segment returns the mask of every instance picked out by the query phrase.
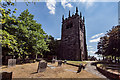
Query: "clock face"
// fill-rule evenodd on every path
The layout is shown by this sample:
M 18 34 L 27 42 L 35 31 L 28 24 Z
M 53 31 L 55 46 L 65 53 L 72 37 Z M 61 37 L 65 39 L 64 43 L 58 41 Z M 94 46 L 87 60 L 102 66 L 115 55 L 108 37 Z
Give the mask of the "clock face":
M 68 29 L 72 27 L 73 27 L 73 23 L 71 23 L 73 22 L 69 23 L 66 25 L 66 29 Z

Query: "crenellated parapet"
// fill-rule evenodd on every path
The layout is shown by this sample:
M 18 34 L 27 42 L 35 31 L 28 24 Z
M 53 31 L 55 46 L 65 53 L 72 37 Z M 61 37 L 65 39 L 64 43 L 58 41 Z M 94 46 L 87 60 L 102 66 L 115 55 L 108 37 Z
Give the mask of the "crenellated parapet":
M 64 14 L 62 18 L 62 23 L 63 23 L 70 20 L 71 19 L 73 19 L 77 17 L 81 20 L 79 21 L 82 21 L 84 24 L 85 20 L 84 15 L 82 18 L 82 14 L 81 11 L 79 15 L 78 12 L 78 8 L 76 6 L 76 13 L 74 15 L 73 13 L 71 17 L 70 11 L 69 9 L 69 13 L 68 18 L 64 18 Z

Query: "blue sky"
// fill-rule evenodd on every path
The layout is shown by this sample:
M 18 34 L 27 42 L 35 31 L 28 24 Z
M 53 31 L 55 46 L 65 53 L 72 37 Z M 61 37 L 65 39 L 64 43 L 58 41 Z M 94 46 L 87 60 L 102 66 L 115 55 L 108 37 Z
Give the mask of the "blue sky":
M 78 7 L 79 12 L 82 12 L 82 14 L 85 18 L 86 31 L 86 35 L 88 50 L 89 55 L 94 55 L 94 52 L 97 51 L 97 42 L 98 42 L 100 37 L 104 35 L 106 32 L 107 31 L 113 27 L 111 26 L 114 26 L 118 24 L 118 3 L 116 2 L 57 2 L 53 0 L 53 2 L 37 2 L 34 4 L 32 3 L 28 4 L 28 6 L 23 2 L 16 2 L 14 7 L 8 7 L 11 9 L 17 8 L 19 10 L 17 10 L 15 15 L 18 16 L 19 16 L 20 13 L 27 9 L 28 9 L 30 13 L 34 15 L 34 19 L 39 23 L 42 24 L 42 27 L 47 34 L 50 35 L 51 35 L 57 39 L 61 38 L 61 29 L 62 15 L 64 15 L 66 19 L 68 17 L 68 13 L 70 9 L 71 15 L 74 13 L 75 13 L 75 7 Z
M 120 26 L 120 2 L 119 0 L 118 11 L 118 18 L 119 16 L 118 22 Z

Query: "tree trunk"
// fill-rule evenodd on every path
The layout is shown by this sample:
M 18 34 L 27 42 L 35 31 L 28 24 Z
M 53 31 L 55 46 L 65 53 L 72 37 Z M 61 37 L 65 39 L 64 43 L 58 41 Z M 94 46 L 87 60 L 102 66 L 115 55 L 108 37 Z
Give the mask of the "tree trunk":
M 23 51 L 23 62 L 25 62 L 25 53 Z
M 38 56 L 36 53 L 36 60 Z

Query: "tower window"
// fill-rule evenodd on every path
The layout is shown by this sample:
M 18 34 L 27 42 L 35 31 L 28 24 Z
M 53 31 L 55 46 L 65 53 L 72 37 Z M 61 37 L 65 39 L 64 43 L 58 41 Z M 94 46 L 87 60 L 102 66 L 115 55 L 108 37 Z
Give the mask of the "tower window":
M 73 27 L 73 25 L 74 24 L 70 23 L 66 25 L 66 29 L 70 29 L 69 28 Z

